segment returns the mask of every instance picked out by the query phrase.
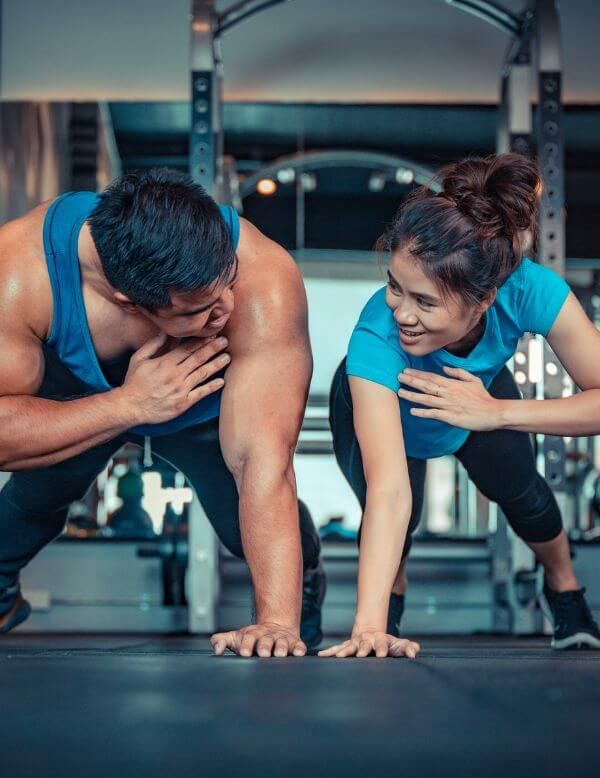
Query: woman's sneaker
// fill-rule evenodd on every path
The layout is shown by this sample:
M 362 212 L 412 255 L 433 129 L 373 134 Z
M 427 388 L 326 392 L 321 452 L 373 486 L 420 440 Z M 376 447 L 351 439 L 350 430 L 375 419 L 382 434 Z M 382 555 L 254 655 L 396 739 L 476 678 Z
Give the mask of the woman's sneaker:
M 600 649 L 600 631 L 597 624 L 593 618 L 585 598 L 585 588 L 563 592 L 557 592 L 551 589 L 544 582 L 544 587 L 539 599 L 542 610 L 553 626 L 552 648 L 560 650 L 571 649 L 591 648 Z
M 387 633 L 396 637 L 400 637 L 400 627 L 405 605 L 405 595 L 392 593 L 390 596 L 387 625 Z
M 31 608 L 28 602 L 22 598 L 19 588 L 15 586 L 5 592 L 0 598 L 0 634 L 6 633 L 10 631 L 26 620 L 30 614 Z

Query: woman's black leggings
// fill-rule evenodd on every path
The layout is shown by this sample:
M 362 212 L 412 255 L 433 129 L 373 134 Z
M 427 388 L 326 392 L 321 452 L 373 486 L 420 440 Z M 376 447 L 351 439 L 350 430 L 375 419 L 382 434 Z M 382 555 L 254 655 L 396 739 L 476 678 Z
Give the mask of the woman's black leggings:
M 480 492 L 500 507 L 516 534 L 526 542 L 543 542 L 553 540 L 562 531 L 562 520 L 556 500 L 548 484 L 536 470 L 533 450 L 529 434 L 510 430 L 497 430 L 485 432 L 471 432 L 466 442 L 455 454 Z M 336 371 L 330 394 L 330 419 L 337 462 L 364 510 L 367 491 L 360 450 L 353 423 L 352 401 L 344 360 Z M 409 554 L 412 534 L 419 522 L 423 504 L 426 460 L 407 457 L 413 507 L 403 557 Z M 505 366 L 488 388 L 492 396 L 501 399 L 519 399 L 520 395 L 511 373 Z

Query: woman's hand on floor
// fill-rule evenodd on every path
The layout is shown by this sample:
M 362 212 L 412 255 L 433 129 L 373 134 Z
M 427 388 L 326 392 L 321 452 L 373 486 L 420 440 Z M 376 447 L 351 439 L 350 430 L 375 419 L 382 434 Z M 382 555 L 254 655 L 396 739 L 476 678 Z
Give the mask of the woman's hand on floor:
M 379 631 L 363 631 L 359 632 L 353 632 L 352 637 L 344 642 L 323 650 L 319 651 L 318 655 L 322 657 L 335 657 L 339 658 L 352 657 L 361 658 L 374 655 L 378 658 L 393 657 L 407 657 L 413 660 L 420 650 L 420 645 L 407 639 L 399 638 Z

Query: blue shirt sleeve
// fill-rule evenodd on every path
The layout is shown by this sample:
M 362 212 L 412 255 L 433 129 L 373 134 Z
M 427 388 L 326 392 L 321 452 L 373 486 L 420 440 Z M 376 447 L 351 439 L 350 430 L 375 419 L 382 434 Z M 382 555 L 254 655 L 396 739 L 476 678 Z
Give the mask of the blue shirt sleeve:
M 219 209 L 224 220 L 231 234 L 234 247 L 234 249 L 237 249 L 239 241 L 240 231 L 240 222 L 238 214 L 232 206 L 220 205 Z
M 518 302 L 519 322 L 523 332 L 530 332 L 539 334 L 546 337 L 550 331 L 570 291 L 570 287 L 557 273 L 546 267 L 526 259 L 521 263 L 522 286 Z
M 349 346 L 346 365 L 346 371 L 348 375 L 362 378 L 384 386 L 396 393 L 400 386 L 397 376 L 409 365 L 405 356 L 391 347 L 387 341 L 370 327 L 359 321 L 352 335 Z

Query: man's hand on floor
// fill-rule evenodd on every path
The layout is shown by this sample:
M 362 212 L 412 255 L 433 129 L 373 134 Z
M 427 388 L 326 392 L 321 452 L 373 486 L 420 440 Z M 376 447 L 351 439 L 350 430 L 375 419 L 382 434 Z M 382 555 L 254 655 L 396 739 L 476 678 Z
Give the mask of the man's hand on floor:
M 262 657 L 285 657 L 289 655 L 297 657 L 305 656 L 307 650 L 306 646 L 300 639 L 299 633 L 276 623 L 261 623 L 263 624 L 250 625 L 238 630 L 214 634 L 210 640 L 216 655 L 223 655 L 227 649 L 240 656 L 249 657 L 255 655 Z

